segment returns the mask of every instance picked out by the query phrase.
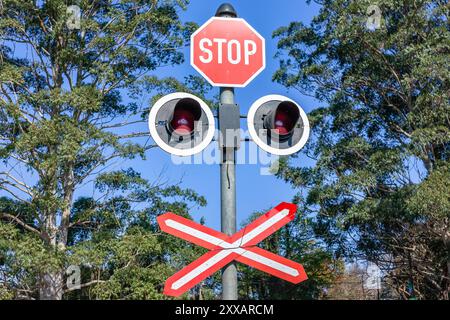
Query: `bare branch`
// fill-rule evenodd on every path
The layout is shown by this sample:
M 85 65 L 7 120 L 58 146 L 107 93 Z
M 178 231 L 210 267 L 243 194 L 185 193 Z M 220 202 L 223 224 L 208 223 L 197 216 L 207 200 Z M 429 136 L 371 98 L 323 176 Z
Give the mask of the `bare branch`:
M 37 235 L 41 236 L 41 232 L 37 229 L 27 224 L 16 216 L 9 214 L 0 212 L 0 217 L 6 218 L 6 219 L 14 221 L 17 224 L 21 226 L 27 230 L 37 234 Z

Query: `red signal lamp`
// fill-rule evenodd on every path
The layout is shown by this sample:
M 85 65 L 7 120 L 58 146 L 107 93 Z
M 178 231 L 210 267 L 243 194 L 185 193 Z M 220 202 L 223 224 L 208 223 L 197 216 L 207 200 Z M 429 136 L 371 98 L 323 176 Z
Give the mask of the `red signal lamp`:
M 171 122 L 171 126 L 173 130 L 176 134 L 183 135 L 188 135 L 192 133 L 194 129 L 195 123 L 194 115 L 189 110 L 181 109 L 183 108 L 179 108 L 175 110 L 173 119 Z
M 284 139 L 288 139 L 292 134 L 294 130 L 300 119 L 300 113 L 298 107 L 293 103 L 289 101 L 284 101 L 279 104 L 276 109 L 269 113 L 265 120 L 264 127 L 268 130 L 273 130 L 275 134 L 279 136 L 280 140 Z
M 199 104 L 195 101 L 191 99 L 182 99 L 176 104 L 170 123 L 170 131 L 178 135 L 183 136 L 192 135 L 195 129 L 196 122 L 200 120 L 201 116 L 201 108 Z

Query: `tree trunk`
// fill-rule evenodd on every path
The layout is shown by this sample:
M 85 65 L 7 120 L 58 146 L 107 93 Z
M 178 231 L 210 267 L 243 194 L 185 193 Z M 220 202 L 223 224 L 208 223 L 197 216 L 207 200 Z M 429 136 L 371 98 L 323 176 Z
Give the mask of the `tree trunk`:
M 63 197 L 64 199 L 62 211 L 62 216 L 60 228 L 59 247 L 61 250 L 66 248 L 68 239 L 68 233 L 70 226 L 70 216 L 72 208 L 75 185 L 74 171 L 74 163 L 70 162 L 63 176 L 62 181 L 64 193 Z
M 40 275 L 39 284 L 39 296 L 40 300 L 61 300 L 63 295 L 63 281 L 64 279 L 62 271 L 48 270 Z M 56 214 L 52 213 L 46 214 L 47 219 L 45 223 L 45 232 L 48 236 L 47 240 L 48 250 L 54 251 L 58 250 L 58 244 L 57 239 L 58 229 L 56 225 Z
M 40 285 L 39 296 L 40 300 L 62 300 L 63 296 L 64 287 L 63 280 L 64 282 L 63 272 L 50 272 L 41 276 L 41 281 Z
M 68 232 L 70 225 L 70 215 L 72 207 L 74 188 L 74 182 L 73 165 L 70 163 L 63 177 L 62 181 L 64 192 L 63 196 L 64 200 L 63 204 L 61 220 L 60 224 L 58 228 L 55 214 L 49 214 L 46 227 L 50 235 L 49 244 L 53 250 L 65 250 L 67 245 L 68 237 Z M 41 300 L 62 300 L 65 286 L 64 281 L 64 270 L 53 272 L 48 272 L 42 275 L 40 281 L 40 290 L 39 294 Z

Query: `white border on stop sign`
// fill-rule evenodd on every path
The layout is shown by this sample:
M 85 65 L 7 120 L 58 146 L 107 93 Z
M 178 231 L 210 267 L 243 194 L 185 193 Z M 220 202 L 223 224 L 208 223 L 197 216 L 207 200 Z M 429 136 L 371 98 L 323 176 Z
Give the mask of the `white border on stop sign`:
M 230 18 L 216 17 L 212 17 L 206 22 L 197 30 L 191 35 L 191 39 L 190 54 L 191 55 L 190 60 L 191 66 L 205 78 L 212 86 L 219 87 L 231 87 L 244 88 L 258 76 L 261 72 L 265 70 L 266 66 L 266 49 L 265 38 L 248 23 L 245 19 L 241 18 Z M 261 68 L 257 71 L 243 84 L 234 84 L 230 83 L 226 84 L 220 83 L 214 83 L 204 72 L 200 70 L 200 68 L 195 65 L 194 60 L 194 38 L 204 27 L 210 23 L 215 20 L 223 20 L 230 21 L 231 19 L 234 21 L 238 20 L 244 22 L 262 41 L 263 50 L 262 54 L 263 58 L 263 64 Z

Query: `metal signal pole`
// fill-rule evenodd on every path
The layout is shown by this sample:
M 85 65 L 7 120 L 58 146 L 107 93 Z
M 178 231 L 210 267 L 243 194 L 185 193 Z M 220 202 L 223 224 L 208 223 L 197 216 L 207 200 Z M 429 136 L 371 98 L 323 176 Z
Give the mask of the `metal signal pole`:
M 282 203 L 252 225 L 241 234 L 237 234 L 236 203 L 236 155 L 241 145 L 241 117 L 239 107 L 235 101 L 235 87 L 244 87 L 256 77 L 266 66 L 265 39 L 243 19 L 239 19 L 236 11 L 231 4 L 226 3 L 217 8 L 216 17 L 210 19 L 191 36 L 191 64 L 211 85 L 220 87 L 220 104 L 218 110 L 218 120 L 220 132 L 219 145 L 221 156 L 220 170 L 221 178 L 221 235 L 235 236 L 233 241 L 217 241 L 217 232 L 198 225 L 191 221 L 169 213 L 157 218 L 162 231 L 188 241 L 198 239 L 201 246 L 214 251 L 210 256 L 206 255 L 192 263 L 168 279 L 163 293 L 169 296 L 178 297 L 217 271 L 222 267 L 222 300 L 238 300 L 238 277 L 235 261 L 239 261 L 267 273 L 295 284 L 306 280 L 307 276 L 302 265 L 283 257 L 249 246 L 252 240 L 253 245 L 262 240 L 258 237 L 267 237 L 293 219 L 297 210 L 294 204 Z M 149 129 L 156 144 L 169 153 L 185 157 L 200 153 L 213 139 L 215 127 L 214 116 L 207 103 L 192 94 L 178 92 L 162 97 L 151 109 L 149 117 Z M 268 95 L 257 100 L 250 109 L 247 123 L 252 140 L 264 151 L 281 156 L 295 154 L 305 145 L 310 133 L 309 122 L 305 112 L 298 104 L 286 97 L 278 95 Z M 266 139 L 261 139 L 257 132 L 262 130 L 269 132 L 277 129 L 279 133 L 267 134 Z M 245 251 L 254 252 L 245 258 L 237 255 L 245 246 Z M 202 123 L 202 127 L 195 127 L 195 121 Z M 179 138 L 182 145 L 173 145 Z M 223 56 L 224 50 L 228 59 L 224 61 Z M 196 142 L 197 133 L 201 139 Z
M 240 116 L 239 109 L 235 103 L 234 88 L 221 87 L 220 92 L 219 125 L 222 134 L 221 151 L 221 163 L 220 167 L 221 175 L 221 228 L 222 232 L 230 236 L 236 233 L 237 228 L 236 215 L 236 150 L 238 146 L 235 139 L 226 141 L 226 130 L 235 130 L 236 122 L 240 128 Z M 238 283 L 237 276 L 237 268 L 235 263 L 231 263 L 222 270 L 222 300 L 238 300 L 238 294 L 237 287 Z M 236 18 L 237 14 L 232 5 L 227 3 L 222 5 L 217 9 L 216 17 Z

